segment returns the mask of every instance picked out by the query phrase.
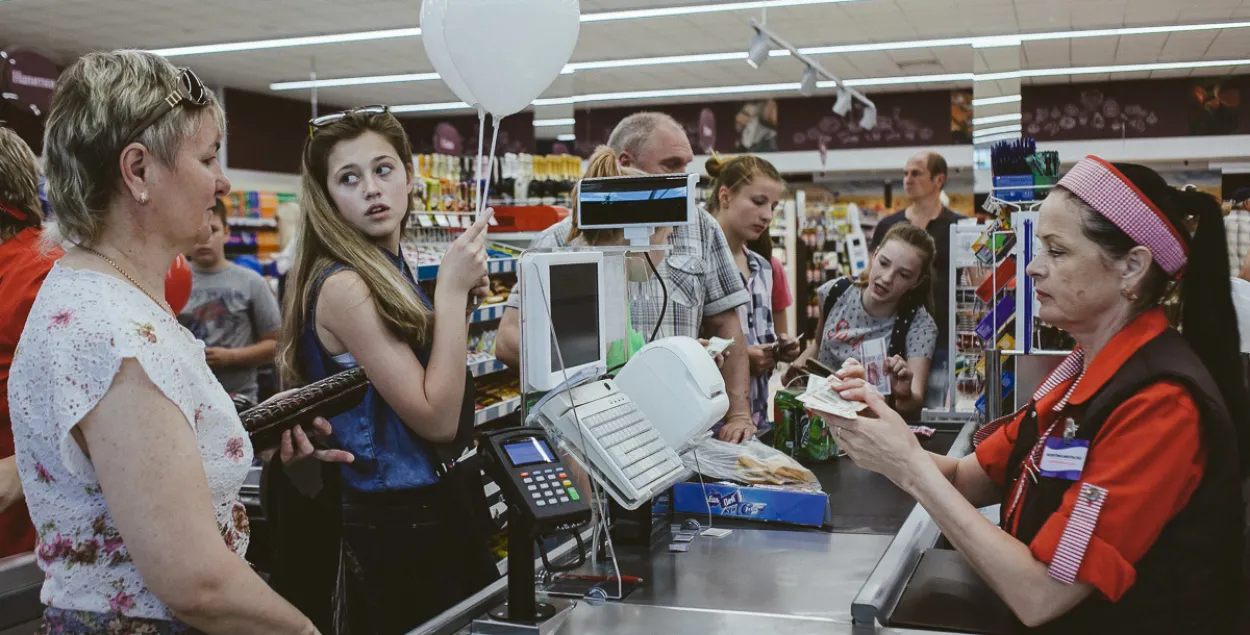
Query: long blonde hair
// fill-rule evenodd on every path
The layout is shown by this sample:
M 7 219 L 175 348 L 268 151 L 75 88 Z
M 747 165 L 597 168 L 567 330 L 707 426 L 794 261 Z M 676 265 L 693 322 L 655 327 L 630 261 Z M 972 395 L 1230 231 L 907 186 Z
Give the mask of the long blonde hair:
M 646 172 L 636 168 L 620 166 L 618 154 L 608 146 L 600 146 L 589 159 L 583 178 L 596 178 L 630 176 L 645 176 Z M 625 241 L 622 229 L 580 230 L 577 225 L 576 213 L 574 213 L 568 238 L 570 242 L 584 234 L 586 243 L 593 246 L 599 246 L 621 244 Z M 577 210 L 577 194 L 575 190 L 571 204 L 573 209 Z
M 414 346 L 426 345 L 432 337 L 433 314 L 419 299 L 409 282 L 370 239 L 345 220 L 331 199 L 327 187 L 329 155 L 339 143 L 356 139 L 369 132 L 379 134 L 390 143 L 403 163 L 409 177 L 413 176 L 411 144 L 401 124 L 389 113 L 375 114 L 349 113 L 342 119 L 318 129 L 305 143 L 302 161 L 302 189 L 300 204 L 304 216 L 298 239 L 297 253 L 285 302 L 283 327 L 279 348 L 279 367 L 286 382 L 292 386 L 306 383 L 300 356 L 314 353 L 298 350 L 301 335 L 308 321 L 316 284 L 326 270 L 336 263 L 348 266 L 358 274 L 369 289 L 380 316 L 390 330 Z M 413 202 L 410 196 L 407 212 L 411 213 Z

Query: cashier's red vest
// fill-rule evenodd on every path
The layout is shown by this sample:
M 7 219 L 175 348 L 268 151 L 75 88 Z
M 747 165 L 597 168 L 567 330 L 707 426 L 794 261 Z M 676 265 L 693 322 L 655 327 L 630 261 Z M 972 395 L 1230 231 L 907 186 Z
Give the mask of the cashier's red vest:
M 1237 439 L 1226 406 L 1212 377 L 1180 333 L 1168 328 L 1137 351 L 1095 395 L 1081 407 L 1069 406 L 1063 416 L 1075 418 L 1080 425 L 1075 438 L 1092 441 L 1114 409 L 1142 389 L 1157 382 L 1174 381 L 1185 386 L 1198 405 L 1208 455 L 1202 480 L 1186 506 L 1168 522 L 1159 538 L 1136 565 L 1136 581 L 1119 602 L 1112 603 L 1097 592 L 1065 615 L 1036 629 L 1017 624 L 1016 632 L 1074 635 L 1084 634 L 1129 633 L 1136 635 L 1225 635 L 1234 632 L 1234 621 L 1247 600 L 1242 571 L 1245 555 L 1245 504 L 1242 497 Z M 1019 506 L 1016 537 L 1028 545 L 1059 506 L 1072 481 L 1041 476 Z M 1019 475 L 1023 461 L 1038 439 L 1035 406 L 1030 404 L 1008 464 L 1007 475 Z M 1003 527 L 1010 527 L 1012 519 L 1003 519 Z M 1003 510 L 1009 509 L 1010 501 L 1004 501 Z

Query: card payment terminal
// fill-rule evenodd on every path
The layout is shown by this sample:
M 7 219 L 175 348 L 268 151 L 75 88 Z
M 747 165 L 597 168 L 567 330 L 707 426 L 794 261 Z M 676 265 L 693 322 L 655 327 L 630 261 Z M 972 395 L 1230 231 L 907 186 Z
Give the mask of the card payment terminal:
M 591 514 L 588 502 L 575 484 L 541 428 L 514 428 L 493 433 L 486 437 L 483 449 L 492 476 L 501 489 L 514 515 L 524 515 L 531 519 L 535 536 L 575 527 L 590 521 Z
M 558 610 L 552 604 L 535 602 L 535 539 L 555 532 L 570 531 L 576 539 L 583 559 L 582 543 L 577 528 L 589 522 L 592 517 L 589 501 L 571 478 L 542 428 L 526 427 L 505 429 L 483 435 L 478 451 L 485 460 L 488 475 L 496 482 L 508 504 L 508 531 L 509 543 L 508 570 L 509 586 L 507 603 L 489 612 L 491 618 L 505 623 L 537 625 L 555 616 Z

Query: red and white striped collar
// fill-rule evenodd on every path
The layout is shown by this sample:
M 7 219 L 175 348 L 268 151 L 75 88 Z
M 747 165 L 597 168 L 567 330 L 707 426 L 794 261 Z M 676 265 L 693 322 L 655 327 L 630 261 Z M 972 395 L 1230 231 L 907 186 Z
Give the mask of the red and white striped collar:
M 1032 398 L 1034 403 L 1038 403 L 1044 397 L 1060 385 L 1074 378 L 1076 379 L 1065 393 L 1063 397 L 1052 409 L 1056 413 L 1061 412 L 1068 404 L 1084 376 L 1084 366 L 1085 356 L 1082 349 L 1078 348 L 1067 356 L 1034 393 Z

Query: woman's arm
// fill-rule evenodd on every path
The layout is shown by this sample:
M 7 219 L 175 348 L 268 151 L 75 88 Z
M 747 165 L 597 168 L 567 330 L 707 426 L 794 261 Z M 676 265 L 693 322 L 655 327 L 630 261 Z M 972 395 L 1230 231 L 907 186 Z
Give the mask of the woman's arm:
M 23 501 L 24 495 L 17 468 L 15 455 L 0 460 L 0 514 L 10 507 Z
M 317 633 L 311 622 L 266 585 L 240 557 L 227 548 L 218 529 L 196 436 L 182 412 L 153 384 L 137 361 L 125 358 L 108 392 L 74 430 L 75 438 L 90 457 L 113 520 L 147 587 L 183 621 L 209 634 L 297 634 Z
M 1030 548 L 986 520 L 951 481 L 962 481 L 976 489 L 985 485 L 973 472 L 961 475 L 965 468 L 945 459 L 936 461 L 920 447 L 913 433 L 875 390 L 862 386 L 840 392 L 844 398 L 865 401 L 879 418 L 861 417 L 851 420 L 833 417 L 837 439 L 857 465 L 885 475 L 916 499 L 935 521 L 943 533 L 1026 626 L 1038 626 L 1065 614 L 1091 594 L 1096 587 L 1082 582 L 1069 585 L 1050 577 L 1047 565 L 1033 557 Z M 961 463 L 974 459 L 964 458 Z
M 397 413 L 401 420 L 423 438 L 433 442 L 448 442 L 454 439 L 458 427 L 465 382 L 468 327 L 464 319 L 468 294 L 444 292 L 445 287 L 439 286 L 434 299 L 434 329 L 429 367 L 423 367 L 408 343 L 389 329 L 378 312 L 372 294 L 360 276 L 352 271 L 341 271 L 325 279 L 317 304 L 317 329 L 326 331 L 356 359 L 388 405 Z

